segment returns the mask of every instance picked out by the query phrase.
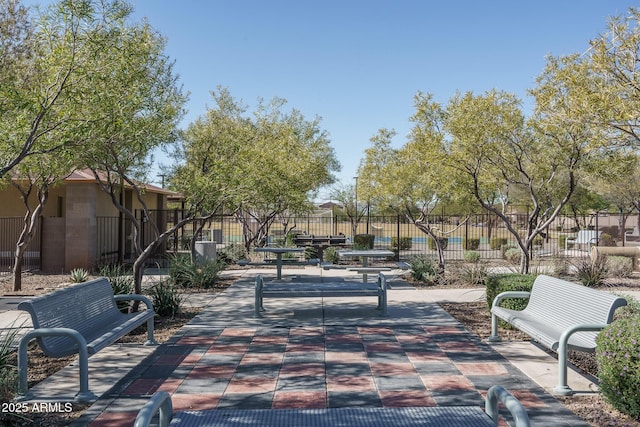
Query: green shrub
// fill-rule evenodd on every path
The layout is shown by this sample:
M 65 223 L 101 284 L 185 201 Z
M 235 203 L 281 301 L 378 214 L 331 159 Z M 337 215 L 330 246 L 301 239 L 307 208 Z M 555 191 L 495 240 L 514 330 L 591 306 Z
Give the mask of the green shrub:
M 354 236 L 354 241 L 353 248 L 356 250 L 360 250 L 373 249 L 374 247 L 375 235 L 369 234 L 358 234 Z
M 612 236 L 611 234 L 605 233 L 601 233 L 598 243 L 599 246 L 610 247 L 616 247 L 617 245 L 616 241 L 615 240 Z
M 596 339 L 596 357 L 598 364 L 600 384 L 600 390 L 607 401 L 614 407 L 624 413 L 636 419 L 640 418 L 640 316 L 636 316 L 617 320 L 601 332 Z
M 606 262 L 606 267 L 608 274 L 614 277 L 623 278 L 627 278 L 632 276 L 633 272 L 633 259 L 630 257 L 622 256 L 618 256 L 608 255 Z
M 436 262 L 433 258 L 422 255 L 417 255 L 410 258 L 408 261 L 411 267 L 411 275 L 414 279 L 424 283 L 431 284 L 435 283 L 438 278 L 438 266 Z
M 480 258 L 480 254 L 475 251 L 469 251 L 464 254 L 466 263 L 450 264 L 449 265 L 447 280 L 448 282 L 453 284 L 458 283 L 462 285 L 483 286 L 487 275 L 487 267 L 486 263 L 482 262 Z
M 530 292 L 536 277 L 535 275 L 525 275 L 513 273 L 489 276 L 485 279 L 486 287 L 486 295 L 488 307 L 490 309 L 494 299 L 499 293 L 510 291 L 525 291 Z M 507 298 L 501 302 L 500 306 L 515 310 L 522 310 L 528 305 L 528 299 L 518 298 Z
M 189 255 L 185 254 L 177 254 L 171 261 L 169 269 L 169 275 L 175 285 L 184 288 L 209 288 L 215 286 L 218 280 L 219 274 L 223 265 L 216 261 L 210 261 L 194 263 Z
M 492 237 L 489 243 L 491 251 L 492 250 L 497 250 L 501 249 L 502 246 L 507 244 L 508 240 L 507 238 L 501 237 Z
M 82 268 L 78 268 L 71 270 L 70 274 L 72 282 L 75 283 L 80 283 L 85 282 L 88 280 L 89 276 L 89 272 L 86 270 Z
M 319 258 L 319 254 L 320 252 L 319 248 L 311 246 L 307 247 L 305 247 L 304 252 L 304 256 L 305 260 L 315 259 Z
M 579 282 L 588 287 L 595 287 L 603 284 L 604 280 L 607 276 L 607 256 L 600 256 L 593 260 L 588 257 L 584 257 L 577 260 L 574 264 L 576 272 L 576 276 Z
M 332 263 L 337 264 L 339 261 L 338 248 L 336 247 L 331 246 L 331 247 L 326 248 L 323 253 L 323 261 Z
M 534 247 L 542 247 L 544 243 L 544 238 L 540 236 L 535 236 L 532 243 Z
M 479 249 L 480 243 L 480 239 L 478 238 L 469 238 L 467 239 L 463 239 L 463 248 L 470 251 L 474 251 Z
M 0 402 L 11 402 L 17 391 L 17 368 L 12 362 L 18 343 L 18 338 L 17 334 L 19 327 L 24 325 L 18 325 L 18 327 L 12 327 L 7 329 L 0 337 Z M 11 418 L 11 414 L 2 412 L 0 415 L 0 425 L 5 425 L 1 422 L 7 417 Z
M 217 252 L 217 258 L 219 263 L 230 264 L 235 264 L 238 260 L 247 258 L 247 253 L 245 249 L 244 245 L 237 243 L 232 244 L 228 245 Z
M 397 236 L 395 236 L 391 238 L 391 244 L 392 250 L 410 250 L 412 247 L 412 238 L 410 237 L 400 237 L 400 239 L 399 240 Z
M 466 262 L 473 263 L 477 263 L 480 261 L 481 257 L 480 253 L 478 251 L 474 250 L 469 250 L 464 252 L 463 257 Z
M 448 245 L 448 238 L 444 237 L 438 237 L 438 240 L 442 249 L 443 250 L 447 249 Z M 428 240 L 428 245 L 429 249 L 434 250 L 436 250 L 436 242 L 431 236 Z
M 99 272 L 99 275 L 108 279 L 112 287 L 114 295 L 125 295 L 133 293 L 134 282 L 132 274 L 123 267 L 119 265 L 111 265 L 102 267 Z M 128 312 L 129 301 L 119 301 L 117 304 L 118 308 L 121 312 Z
M 172 318 L 179 313 L 183 299 L 182 295 L 177 290 L 169 281 L 160 281 L 149 287 L 147 292 L 153 303 L 154 310 L 159 316 Z
M 518 249 L 520 248 L 516 244 L 508 242 L 500 246 L 501 257 L 504 259 L 507 259 L 507 252 L 512 249 Z
M 515 264 L 519 264 L 521 260 L 522 254 L 521 248 L 517 248 L 513 247 L 508 249 L 507 249 L 504 254 L 504 258 L 509 261 Z

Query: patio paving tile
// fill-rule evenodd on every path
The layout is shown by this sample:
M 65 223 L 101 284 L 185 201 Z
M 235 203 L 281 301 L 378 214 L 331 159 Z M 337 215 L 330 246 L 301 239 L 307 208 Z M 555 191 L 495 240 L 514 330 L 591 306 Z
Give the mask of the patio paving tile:
M 318 318 L 318 310 L 305 317 L 296 317 L 295 313 L 259 318 L 253 316 L 250 283 L 243 283 L 239 289 L 232 286 L 230 296 L 221 295 L 195 319 L 167 343 L 159 346 L 148 362 L 138 366 L 87 412 L 87 418 L 92 415 L 90 426 L 131 426 L 133 418 L 131 406 L 147 399 L 154 391 L 163 390 L 171 393 L 174 410 L 239 409 L 259 409 L 369 407 L 451 406 L 463 405 L 483 406 L 487 389 L 495 384 L 503 385 L 534 415 L 545 422 L 561 416 L 568 420 L 564 425 L 586 426 L 581 421 L 489 346 L 473 336 L 435 304 L 416 304 L 397 308 L 390 302 L 390 316 L 381 319 L 373 310 L 362 310 L 349 319 L 353 307 L 344 308 L 341 318 L 337 309 L 332 307 L 332 316 Z M 241 290 L 247 298 L 247 304 L 240 304 Z

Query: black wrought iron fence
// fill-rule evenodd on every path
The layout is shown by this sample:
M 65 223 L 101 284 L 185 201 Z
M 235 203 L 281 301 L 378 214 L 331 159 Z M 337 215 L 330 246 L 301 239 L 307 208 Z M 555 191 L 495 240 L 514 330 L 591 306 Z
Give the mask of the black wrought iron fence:
M 0 272 L 6 273 L 11 271 L 15 261 L 15 256 L 16 244 L 23 229 L 24 225 L 24 219 L 20 217 L 6 217 L 0 219 Z M 23 256 L 23 271 L 36 270 L 40 269 L 41 261 L 41 230 L 39 226 L 35 235 L 26 250 Z

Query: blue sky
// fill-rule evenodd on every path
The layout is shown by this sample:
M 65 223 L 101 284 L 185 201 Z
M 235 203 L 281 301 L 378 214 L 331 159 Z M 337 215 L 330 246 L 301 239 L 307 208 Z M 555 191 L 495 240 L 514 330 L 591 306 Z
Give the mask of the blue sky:
M 445 103 L 458 91 L 480 93 L 495 88 L 511 92 L 523 99 L 525 108 L 531 105 L 526 93 L 543 69 L 546 55 L 564 55 L 587 50 L 589 40 L 604 32 L 608 17 L 625 13 L 638 2 L 613 0 L 460 1 L 392 0 L 130 0 L 135 8 L 134 19 L 146 17 L 151 25 L 168 39 L 167 54 L 175 60 L 175 69 L 190 97 L 183 127 L 204 113 L 211 102 L 210 91 L 219 86 L 227 87 L 234 97 L 254 108 L 257 99 L 285 98 L 289 107 L 299 109 L 307 118 L 321 117 L 321 127 L 327 131 L 342 167 L 338 180 L 352 185 L 360 159 L 379 128 L 393 128 L 399 133 L 393 143 L 399 147 L 404 144 L 411 125 L 409 119 L 413 112 L 413 97 L 417 91 L 433 93 L 436 100 Z

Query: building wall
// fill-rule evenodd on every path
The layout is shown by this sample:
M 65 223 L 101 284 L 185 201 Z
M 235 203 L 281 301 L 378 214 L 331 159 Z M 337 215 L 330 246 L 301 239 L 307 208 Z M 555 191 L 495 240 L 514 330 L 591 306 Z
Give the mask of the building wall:
M 75 268 L 91 268 L 95 265 L 96 259 L 97 236 L 96 229 L 96 214 L 98 187 L 95 183 L 76 183 L 67 187 L 65 206 L 66 213 L 65 222 L 65 269 L 68 271 Z

